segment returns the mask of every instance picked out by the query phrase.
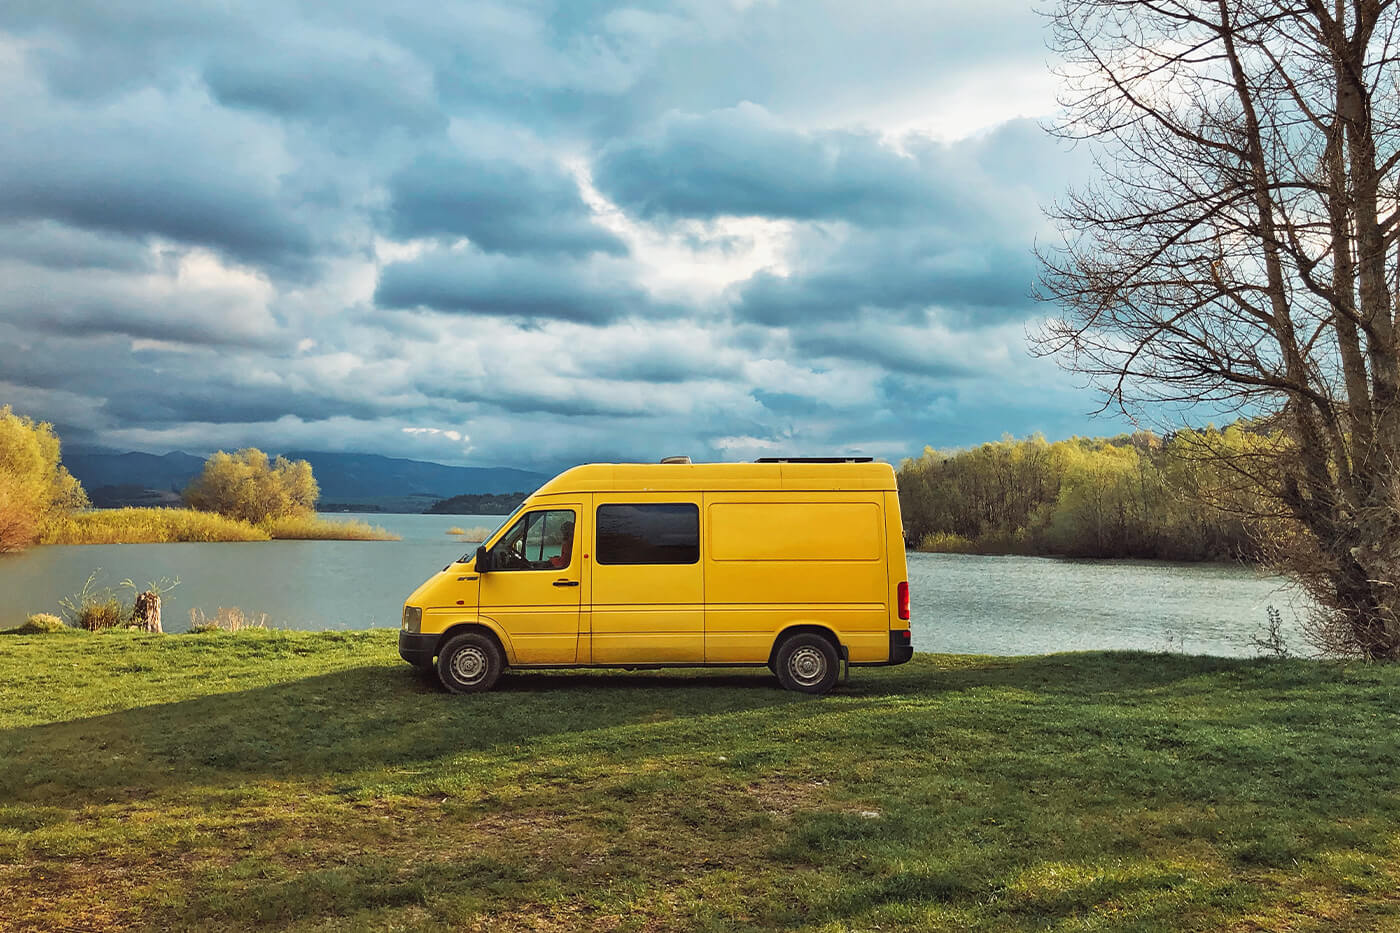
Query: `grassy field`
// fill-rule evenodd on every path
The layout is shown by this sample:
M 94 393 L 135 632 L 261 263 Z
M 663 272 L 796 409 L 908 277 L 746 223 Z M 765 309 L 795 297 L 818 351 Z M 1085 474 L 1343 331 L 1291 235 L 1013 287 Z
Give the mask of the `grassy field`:
M 0 638 L 0 926 L 22 929 L 601 929 L 1368 930 L 1400 928 L 1400 669 L 1111 653 L 1002 658 L 919 655 L 905 667 L 854 671 L 850 683 L 823 699 L 781 692 L 767 672 L 509 673 L 495 694 L 452 697 L 396 658 L 392 630 L 354 633 L 255 632 L 172 636 L 59 634 Z
M 398 540 L 398 536 L 359 520 L 326 520 L 314 515 L 276 519 L 258 525 L 205 511 L 171 508 L 121 508 L 76 512 L 52 521 L 41 536 L 40 544 L 72 545 L 131 543 L 216 542 L 264 541 L 274 539 L 359 540 Z

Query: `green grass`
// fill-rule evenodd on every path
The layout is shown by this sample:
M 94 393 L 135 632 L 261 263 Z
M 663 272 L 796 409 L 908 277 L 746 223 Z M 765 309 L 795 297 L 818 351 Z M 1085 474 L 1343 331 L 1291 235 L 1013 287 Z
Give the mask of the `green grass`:
M 310 516 L 275 519 L 256 525 L 215 513 L 190 509 L 144 508 L 123 508 L 77 512 L 54 520 L 45 528 L 40 544 L 74 545 L 128 543 L 217 542 L 265 541 L 276 538 L 329 540 L 398 540 L 398 536 L 359 520 L 332 521 Z
M 393 632 L 254 632 L 195 635 L 67 634 L 0 640 L 0 918 L 17 929 L 507 929 L 1368 930 L 1400 928 L 1400 669 L 1105 652 L 1009 659 L 921 655 L 902 668 L 853 670 L 851 682 L 823 699 L 782 692 L 766 672 L 509 673 L 491 695 L 452 697 L 396 658 Z

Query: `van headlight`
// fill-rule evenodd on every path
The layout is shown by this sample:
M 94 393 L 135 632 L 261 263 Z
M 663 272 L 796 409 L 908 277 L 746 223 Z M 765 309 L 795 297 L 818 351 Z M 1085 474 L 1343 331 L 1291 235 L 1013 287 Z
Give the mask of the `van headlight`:
M 422 611 L 421 607 L 404 606 L 401 628 L 411 633 L 419 633 L 421 629 Z

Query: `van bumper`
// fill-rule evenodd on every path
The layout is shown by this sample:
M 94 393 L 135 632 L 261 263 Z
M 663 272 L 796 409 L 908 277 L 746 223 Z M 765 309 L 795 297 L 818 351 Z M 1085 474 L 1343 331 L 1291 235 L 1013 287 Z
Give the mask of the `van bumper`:
M 911 632 L 907 630 L 894 630 L 889 633 L 890 643 L 888 660 L 884 661 L 864 662 L 851 662 L 850 666 L 891 666 L 905 663 L 912 659 L 913 649 L 911 642 Z
M 399 655 L 407 662 L 416 666 L 429 666 L 433 663 L 440 634 L 418 634 L 400 630 L 399 635 Z

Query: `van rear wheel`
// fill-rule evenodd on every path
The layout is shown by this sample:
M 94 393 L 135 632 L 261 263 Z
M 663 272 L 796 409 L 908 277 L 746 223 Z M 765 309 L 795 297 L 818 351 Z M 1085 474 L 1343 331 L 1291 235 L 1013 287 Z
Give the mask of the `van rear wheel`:
M 503 660 L 500 649 L 493 639 L 477 632 L 468 632 L 450 639 L 442 648 L 437 659 L 437 668 L 439 679 L 447 690 L 454 693 L 484 692 L 492 688 L 502 672 Z
M 823 694 L 829 692 L 837 682 L 839 671 L 839 660 L 835 646 L 827 639 L 814 633 L 798 633 L 787 638 L 780 644 L 775 660 L 776 674 L 782 686 L 787 689 L 812 694 Z

